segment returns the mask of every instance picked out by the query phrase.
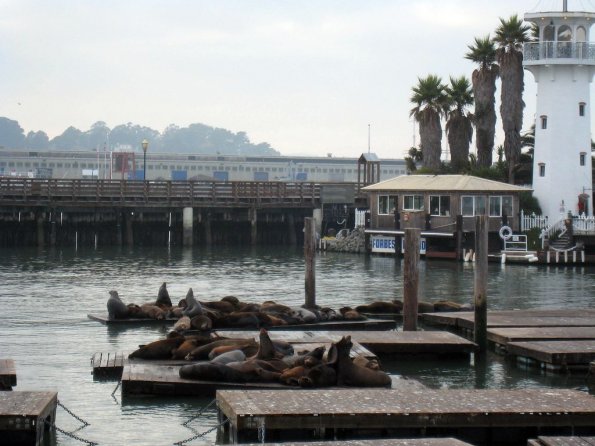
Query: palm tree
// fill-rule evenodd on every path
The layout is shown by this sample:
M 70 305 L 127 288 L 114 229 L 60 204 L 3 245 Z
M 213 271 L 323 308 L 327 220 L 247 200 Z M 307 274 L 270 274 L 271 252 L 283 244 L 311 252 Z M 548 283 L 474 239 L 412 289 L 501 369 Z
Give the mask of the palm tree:
M 433 75 L 429 75 L 425 78 L 418 78 L 418 85 L 412 88 L 413 94 L 410 99 L 412 103 L 416 105 L 410 112 L 410 116 L 413 116 L 419 124 L 420 144 L 423 160 L 424 167 L 434 171 L 438 171 L 440 167 L 441 144 L 442 138 L 441 117 L 446 113 L 448 104 L 446 92 L 446 87 L 439 76 Z
M 497 45 L 496 56 L 500 69 L 500 74 L 502 83 L 500 112 L 505 136 L 504 143 L 504 152 L 508 162 L 509 182 L 514 184 L 514 172 L 519 160 L 521 149 L 521 138 L 520 133 L 522 126 L 524 103 L 522 97 L 524 86 L 524 72 L 522 64 L 523 57 L 522 48 L 524 43 L 530 40 L 529 32 L 531 28 L 527 25 L 523 25 L 523 21 L 517 15 L 513 15 L 507 20 L 500 18 L 500 24 L 496 30 L 494 40 Z
M 473 126 L 472 124 L 473 116 L 470 112 L 466 112 L 466 108 L 473 104 L 473 95 L 470 82 L 465 76 L 454 78 L 450 76 L 450 85 L 446 90 L 448 96 L 449 110 L 447 116 L 447 121 L 445 127 L 451 155 L 451 164 L 455 171 L 460 171 L 468 165 L 469 147 L 472 140 L 473 132 Z
M 475 38 L 475 44 L 468 46 L 469 51 L 464 57 L 478 64 L 478 68 L 473 71 L 472 76 L 473 91 L 475 103 L 474 120 L 476 131 L 477 165 L 481 167 L 490 167 L 492 163 L 492 154 L 494 146 L 496 118 L 495 105 L 496 80 L 499 75 L 499 66 L 495 63 L 496 53 L 495 45 L 488 34 L 485 38 Z

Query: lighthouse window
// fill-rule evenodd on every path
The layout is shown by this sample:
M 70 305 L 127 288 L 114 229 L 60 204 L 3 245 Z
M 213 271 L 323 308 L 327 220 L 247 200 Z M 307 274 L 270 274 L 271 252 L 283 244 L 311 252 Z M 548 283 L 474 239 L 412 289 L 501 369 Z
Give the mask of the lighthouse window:
M 558 28 L 558 41 L 563 42 L 561 41 L 567 42 L 571 41 L 572 37 L 572 33 L 571 28 L 567 25 L 563 25 Z
M 585 152 L 581 152 L 580 155 L 580 166 L 585 166 L 586 158 L 586 154 Z
M 544 29 L 543 40 L 546 41 L 554 41 L 554 26 L 552 25 L 547 25 Z
M 545 177 L 545 163 L 539 163 L 539 176 L 541 177 Z
M 576 29 L 576 41 L 579 42 L 586 42 L 586 31 L 584 27 L 580 26 Z
M 541 128 L 543 129 L 547 129 L 547 116 L 543 115 L 545 116 L 541 116 Z
M 585 114 L 585 105 L 587 105 L 583 102 L 579 103 L 579 116 L 584 116 Z

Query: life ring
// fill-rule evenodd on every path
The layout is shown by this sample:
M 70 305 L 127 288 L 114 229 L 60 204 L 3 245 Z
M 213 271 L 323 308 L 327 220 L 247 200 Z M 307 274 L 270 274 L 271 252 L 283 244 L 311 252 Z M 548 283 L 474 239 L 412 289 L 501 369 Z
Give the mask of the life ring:
M 512 229 L 508 226 L 502 226 L 499 231 L 499 235 L 501 239 L 506 241 L 512 237 L 513 233 Z

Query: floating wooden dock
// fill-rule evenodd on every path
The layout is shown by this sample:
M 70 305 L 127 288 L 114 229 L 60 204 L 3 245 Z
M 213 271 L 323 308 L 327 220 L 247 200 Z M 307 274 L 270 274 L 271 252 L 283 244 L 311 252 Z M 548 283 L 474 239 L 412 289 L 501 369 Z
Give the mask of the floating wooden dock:
M 14 360 L 10 359 L 0 359 L 0 390 L 12 390 L 12 386 L 13 387 L 17 385 L 17 378 Z
M 171 359 L 157 360 L 150 360 L 134 358 L 128 358 L 129 353 L 125 352 L 117 352 L 111 353 L 95 353 L 91 359 L 92 371 L 94 378 L 107 379 L 121 379 L 124 367 L 128 364 L 168 366 L 176 366 L 187 365 L 197 361 L 175 360 Z M 295 353 L 306 350 L 312 350 L 320 346 L 325 346 L 327 350 L 330 346 L 330 342 L 312 342 L 304 343 L 292 342 Z M 354 342 L 350 353 L 351 357 L 359 356 L 363 356 L 369 359 L 377 359 L 376 355 L 356 342 Z
M 332 441 L 316 442 L 296 442 L 274 443 L 267 443 L 267 446 L 353 446 L 473 446 L 468 443 L 452 438 L 431 438 L 405 439 L 401 438 L 390 439 L 365 440 Z M 249 444 L 245 446 L 255 446 L 258 444 Z
M 269 330 L 317 330 L 388 330 L 397 328 L 395 319 L 369 319 L 361 321 L 347 321 L 343 320 L 333 321 L 324 321 L 313 323 L 266 327 Z M 122 327 L 152 324 L 174 324 L 178 319 L 172 318 L 168 318 L 160 320 L 145 318 L 110 319 L 107 313 L 95 313 L 93 314 L 87 314 L 87 318 L 109 326 L 118 326 Z M 230 327 L 229 330 L 243 330 L 241 327 Z M 254 327 L 249 327 L 245 330 L 254 330 Z M 217 330 L 228 330 L 227 328 L 217 328 Z
M 454 354 L 468 355 L 476 350 L 476 346 L 473 342 L 449 332 L 433 331 L 418 331 L 414 332 L 394 331 L 334 331 L 330 332 L 320 331 L 306 331 L 299 333 L 291 331 L 276 330 L 268 333 L 271 339 L 289 342 L 299 342 L 299 340 L 310 342 L 337 342 L 343 335 L 350 335 L 354 344 L 359 343 L 379 357 L 395 354 L 435 354 L 439 355 L 446 354 L 450 356 Z M 226 331 L 218 334 L 238 338 L 251 338 L 258 339 L 258 332 L 236 331 Z
M 44 434 L 55 421 L 57 402 L 57 392 L 11 391 L 13 392 L 0 392 L 0 443 L 8 445 L 41 445 L 44 441 Z
M 491 444 L 520 444 L 540 435 L 593 435 L 595 431 L 595 397 L 580 391 L 556 389 L 525 389 L 519 390 L 487 389 L 420 389 L 411 391 L 382 389 L 348 389 L 334 390 L 319 389 L 294 392 L 289 399 L 285 393 L 273 390 L 242 391 L 238 390 L 217 390 L 217 400 L 220 420 L 229 420 L 226 426 L 220 427 L 218 438 L 231 443 L 244 443 L 261 439 L 268 442 L 291 440 L 320 440 L 328 437 L 346 439 L 384 437 L 454 437 L 476 445 Z
M 589 363 L 595 359 L 595 309 L 564 309 L 562 310 L 528 310 L 494 311 L 488 313 L 487 326 L 487 336 L 489 341 L 493 343 L 497 351 L 516 357 L 519 363 L 525 365 L 536 365 L 550 372 L 584 371 L 588 369 Z M 440 325 L 456 330 L 469 337 L 473 336 L 474 314 L 470 312 L 463 313 L 426 313 L 422 315 L 423 321 L 429 324 Z
M 595 437 L 591 436 L 587 437 L 567 436 L 541 436 L 534 440 L 530 440 L 527 444 L 527 446 L 595 446 Z

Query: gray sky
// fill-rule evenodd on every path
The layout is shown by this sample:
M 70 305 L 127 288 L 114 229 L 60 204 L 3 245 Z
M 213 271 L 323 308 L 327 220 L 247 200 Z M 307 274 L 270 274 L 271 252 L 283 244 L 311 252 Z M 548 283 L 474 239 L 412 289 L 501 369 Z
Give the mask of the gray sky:
M 52 139 L 71 125 L 86 131 L 95 121 L 104 120 L 109 127 L 129 122 L 162 130 L 171 123 L 183 126 L 198 122 L 235 131 L 246 131 L 252 142 L 268 142 L 284 155 L 326 155 L 355 157 L 368 149 L 368 124 L 370 124 L 371 150 L 383 158 L 403 157 L 414 140 L 414 123 L 409 117 L 411 88 L 419 78 L 433 72 L 447 81 L 449 75 L 470 77 L 475 65 L 462 58 L 475 37 L 493 32 L 500 19 L 531 11 L 561 9 L 562 1 L 464 0 L 185 0 L 71 0 L 0 0 L 0 115 L 17 120 L 25 130 L 45 130 Z M 525 129 L 531 125 L 535 110 L 535 85 L 531 73 L 525 72 Z M 569 9 L 595 11 L 594 0 L 569 0 Z M 503 138 L 498 121 L 498 142 Z

